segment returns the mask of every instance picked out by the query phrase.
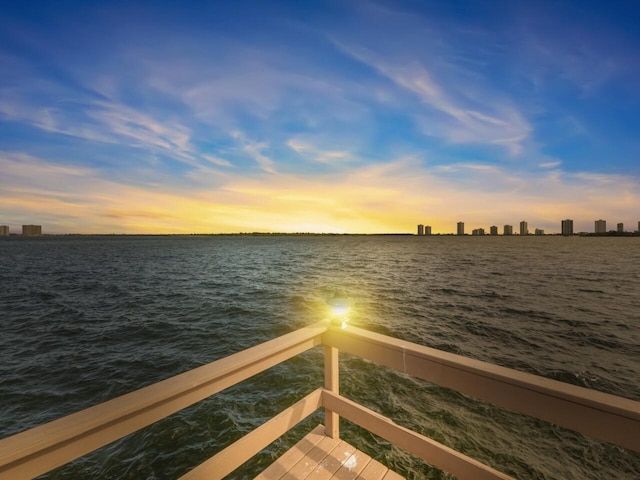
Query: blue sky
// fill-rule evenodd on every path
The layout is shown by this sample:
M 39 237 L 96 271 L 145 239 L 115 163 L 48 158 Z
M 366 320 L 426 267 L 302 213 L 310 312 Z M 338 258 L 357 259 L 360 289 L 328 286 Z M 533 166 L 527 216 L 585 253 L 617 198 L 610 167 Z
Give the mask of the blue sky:
M 612 229 L 618 221 L 634 231 L 640 218 L 640 32 L 640 8 L 629 2 L 419 1 L 254 2 L 3 2 L 0 19 L 0 222 L 16 230 L 22 223 L 37 223 L 50 233 L 166 233 L 264 231 L 373 232 L 413 232 L 417 223 L 431 224 L 434 232 L 454 232 L 456 221 L 465 221 L 468 229 L 529 221 L 529 227 L 557 233 L 562 218 L 573 218 L 577 230 L 592 231 L 594 219 L 605 218 Z

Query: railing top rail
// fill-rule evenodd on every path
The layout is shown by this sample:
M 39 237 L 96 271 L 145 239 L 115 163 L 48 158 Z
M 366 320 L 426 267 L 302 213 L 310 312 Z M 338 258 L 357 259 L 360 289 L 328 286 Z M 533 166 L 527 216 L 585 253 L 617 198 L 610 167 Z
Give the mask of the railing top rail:
M 21 478 L 29 478 L 57 467 L 191 405 L 203 399 L 321 343 L 321 335 L 327 330 L 328 322 L 320 322 L 258 345 L 95 406 L 0 440 L 0 477 L 13 469 L 26 473 Z
M 413 356 L 429 360 L 447 367 L 462 369 L 488 378 L 500 380 L 532 390 L 560 396 L 590 405 L 594 408 L 600 408 L 610 411 L 618 410 L 620 414 L 640 421 L 640 402 L 610 394 L 520 371 L 506 367 L 421 345 L 380 334 L 356 327 L 350 326 L 346 329 L 331 328 L 333 334 L 339 333 L 348 337 L 364 339 L 369 343 L 387 347 L 394 350 L 409 353 Z M 324 335 L 323 344 L 334 345 L 331 339 L 336 337 Z M 348 344 L 347 338 L 341 344 Z
M 350 326 L 345 329 L 330 328 L 323 336 L 323 344 L 335 347 L 342 351 L 362 357 L 434 383 L 515 411 L 529 415 L 640 452 L 640 402 L 546 378 L 404 341 Z

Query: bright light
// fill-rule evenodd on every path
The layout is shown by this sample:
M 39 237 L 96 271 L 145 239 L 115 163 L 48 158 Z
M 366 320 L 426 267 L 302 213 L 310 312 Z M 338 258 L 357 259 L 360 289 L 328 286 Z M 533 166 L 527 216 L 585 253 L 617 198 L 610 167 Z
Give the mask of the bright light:
M 334 305 L 332 308 L 332 312 L 334 317 L 343 317 L 347 315 L 349 311 L 349 307 L 346 305 Z
M 331 320 L 334 325 L 340 325 L 342 329 L 346 328 L 348 320 L 347 316 L 350 310 L 349 303 L 344 299 L 338 299 L 331 302 Z

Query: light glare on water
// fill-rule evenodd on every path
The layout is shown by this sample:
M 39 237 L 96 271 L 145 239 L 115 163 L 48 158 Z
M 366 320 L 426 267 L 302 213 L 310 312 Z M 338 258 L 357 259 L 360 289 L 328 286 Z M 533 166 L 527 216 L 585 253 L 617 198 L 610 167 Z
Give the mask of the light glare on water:
M 504 237 L 301 237 L 49 237 L 0 240 L 0 331 L 0 437 L 47 422 L 217 359 L 320 320 L 335 319 L 401 339 L 640 401 L 640 240 L 633 238 Z M 519 416 L 349 356 L 341 355 L 341 392 L 400 423 L 518 478 L 573 479 L 640 479 L 640 456 L 526 417 Z M 322 354 L 313 350 L 50 474 L 46 478 L 176 478 L 322 384 Z M 450 478 L 345 422 L 344 439 L 409 478 Z M 291 437 L 288 444 L 278 442 L 237 472 L 235 478 L 251 477 L 297 439 Z

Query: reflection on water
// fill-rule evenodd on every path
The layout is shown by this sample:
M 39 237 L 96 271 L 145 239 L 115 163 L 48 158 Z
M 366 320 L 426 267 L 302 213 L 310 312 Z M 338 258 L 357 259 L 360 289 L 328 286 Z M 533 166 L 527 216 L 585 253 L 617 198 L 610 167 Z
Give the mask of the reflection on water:
M 326 318 L 334 304 L 352 324 L 406 340 L 630 398 L 640 401 L 640 243 L 637 238 L 336 236 L 332 237 L 43 237 L 35 239 L 2 239 L 0 261 L 0 326 L 0 435 L 4 436 L 81 409 Z M 341 392 L 403 424 L 520 478 L 591 479 L 602 478 L 637 479 L 640 475 L 640 456 L 528 418 L 523 417 L 345 355 L 341 359 Z M 311 351 L 54 473 L 48 478 L 175 478 L 321 384 L 322 352 Z M 371 435 L 345 423 L 346 439 L 410 478 L 449 478 Z M 252 475 L 286 446 L 279 441 L 237 474 L 237 479 Z M 305 428 L 323 420 L 316 415 Z

